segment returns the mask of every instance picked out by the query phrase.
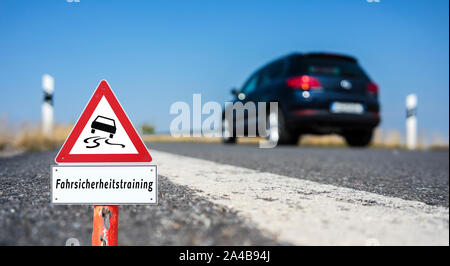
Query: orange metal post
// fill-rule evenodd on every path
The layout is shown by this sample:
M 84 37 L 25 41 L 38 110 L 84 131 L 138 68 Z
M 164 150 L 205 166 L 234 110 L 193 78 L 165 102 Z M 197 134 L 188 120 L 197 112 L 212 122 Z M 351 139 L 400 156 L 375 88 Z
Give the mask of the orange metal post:
M 92 246 L 117 246 L 118 236 L 118 218 L 119 210 L 117 205 L 108 206 L 96 205 L 94 208 L 93 231 L 92 234 Z

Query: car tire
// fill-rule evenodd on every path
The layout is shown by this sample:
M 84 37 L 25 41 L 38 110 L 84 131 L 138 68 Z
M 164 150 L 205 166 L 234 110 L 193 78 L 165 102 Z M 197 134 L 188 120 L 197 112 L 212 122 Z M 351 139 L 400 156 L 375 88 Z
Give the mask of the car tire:
M 113 138 L 114 135 L 112 134 L 110 134 L 110 138 Z
M 227 144 L 234 144 L 238 141 L 237 140 L 236 136 L 234 136 L 233 132 L 230 132 L 229 127 L 230 129 L 228 121 L 224 118 L 222 120 L 222 143 Z
M 359 130 L 351 131 L 344 133 L 344 137 L 348 145 L 354 147 L 363 147 L 368 146 L 371 142 L 373 134 L 373 130 L 371 129 L 369 130 Z
M 280 108 L 277 113 L 270 113 L 267 117 L 266 123 L 267 137 L 268 141 L 273 143 L 277 142 L 277 145 L 296 145 L 298 142 L 299 136 L 300 135 L 288 129 L 284 115 Z
M 91 129 L 91 133 L 94 134 L 95 133 L 95 129 Z

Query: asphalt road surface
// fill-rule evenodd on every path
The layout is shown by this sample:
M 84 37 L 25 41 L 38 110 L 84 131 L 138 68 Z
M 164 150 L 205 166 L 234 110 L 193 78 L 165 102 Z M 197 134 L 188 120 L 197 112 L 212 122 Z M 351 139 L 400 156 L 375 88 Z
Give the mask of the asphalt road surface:
M 334 245 L 357 244 L 409 244 L 448 245 L 448 213 L 449 159 L 448 152 L 411 152 L 399 150 L 329 148 L 279 147 L 272 149 L 260 149 L 256 146 L 189 143 L 146 143 L 159 170 L 159 204 L 155 206 L 121 206 L 119 220 L 119 245 L 251 245 L 330 244 Z M 0 159 L 0 245 L 63 245 L 68 238 L 77 238 L 82 245 L 89 245 L 92 226 L 92 206 L 51 206 L 50 201 L 50 165 L 54 164 L 55 150 L 14 156 Z
M 295 178 L 299 178 L 318 182 L 351 188 L 404 199 L 420 201 L 430 205 L 449 206 L 449 153 L 441 151 L 412 151 L 384 149 L 333 148 L 280 146 L 273 149 L 261 149 L 254 145 L 230 145 L 199 143 L 147 143 L 150 152 L 154 149 L 168 152 L 252 169 L 264 172 L 269 172 Z

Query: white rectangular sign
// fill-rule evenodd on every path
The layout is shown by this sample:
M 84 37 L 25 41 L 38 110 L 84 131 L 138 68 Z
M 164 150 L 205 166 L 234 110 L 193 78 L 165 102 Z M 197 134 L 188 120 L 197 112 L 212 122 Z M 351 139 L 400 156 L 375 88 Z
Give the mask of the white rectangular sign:
M 154 165 L 131 165 L 129 166 L 52 166 L 52 178 L 51 182 L 52 190 L 52 197 L 51 202 L 55 204 L 71 204 L 108 205 L 131 204 L 157 204 L 157 167 Z

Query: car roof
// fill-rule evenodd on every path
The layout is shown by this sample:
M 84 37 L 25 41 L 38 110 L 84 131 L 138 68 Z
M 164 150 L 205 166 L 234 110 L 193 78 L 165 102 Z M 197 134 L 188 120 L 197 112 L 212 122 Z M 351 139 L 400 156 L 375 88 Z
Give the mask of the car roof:
M 102 118 L 107 120 L 114 121 L 114 119 L 113 119 L 99 115 L 95 118 L 95 120 L 99 118 Z
M 357 60 L 355 57 L 354 57 L 347 55 L 335 53 L 323 52 L 311 52 L 309 53 L 292 53 L 287 56 L 288 57 L 294 57 L 313 58 L 323 58 L 338 59 L 346 61 L 355 62 L 356 64 Z
M 267 67 L 276 62 L 282 60 L 286 60 L 294 57 L 313 58 L 329 58 L 338 59 L 351 62 L 357 63 L 357 59 L 351 56 L 347 55 L 325 52 L 315 52 L 303 53 L 295 52 L 284 56 L 278 57 L 270 61 L 253 72 L 250 76 L 251 77 L 257 73 L 259 73 Z

